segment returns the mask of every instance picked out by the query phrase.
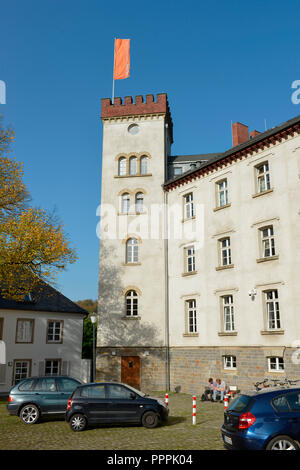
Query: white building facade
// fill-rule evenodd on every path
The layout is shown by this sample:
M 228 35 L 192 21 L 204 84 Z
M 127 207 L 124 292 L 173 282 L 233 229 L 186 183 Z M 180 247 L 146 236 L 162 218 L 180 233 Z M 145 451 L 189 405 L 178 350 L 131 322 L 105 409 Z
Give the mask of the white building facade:
M 194 156 L 171 156 L 172 122 L 166 94 L 160 94 L 155 102 L 151 95 L 144 101 L 140 96 L 134 101 L 128 96 L 123 104 L 119 98 L 113 105 L 108 99 L 102 101 L 103 143 L 101 204 L 103 209 L 100 236 L 99 317 L 97 352 L 97 377 L 121 380 L 144 389 L 173 389 L 180 386 L 182 391 L 200 394 L 209 377 L 222 378 L 229 384 L 243 389 L 264 378 L 300 378 L 300 320 L 298 314 L 300 306 L 300 135 L 300 116 L 264 133 L 252 132 L 249 136 L 247 127 L 239 123 L 233 124 L 233 148 L 225 152 Z
M 30 296 L 23 302 L 16 302 L 0 298 L 0 334 L 1 346 L 0 369 L 0 394 L 6 395 L 12 386 L 22 379 L 27 377 L 47 375 L 68 375 L 83 381 L 88 381 L 90 372 L 90 362 L 82 359 L 83 318 L 89 314 L 55 290 L 48 286 L 39 299 L 35 300 Z

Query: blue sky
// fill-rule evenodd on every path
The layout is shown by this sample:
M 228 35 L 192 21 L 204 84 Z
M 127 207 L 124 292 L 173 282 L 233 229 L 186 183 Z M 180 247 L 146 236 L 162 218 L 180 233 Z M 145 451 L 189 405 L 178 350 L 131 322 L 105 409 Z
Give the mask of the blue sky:
M 79 256 L 78 261 L 59 276 L 57 287 L 72 300 L 97 297 L 98 249 L 96 208 L 100 202 L 102 133 L 100 114 L 102 97 L 112 97 L 113 37 L 131 38 L 131 75 L 129 79 L 116 81 L 115 96 L 121 96 L 167 92 L 174 124 L 173 155 L 224 151 L 231 146 L 231 122 L 239 121 L 260 131 L 272 127 L 300 114 L 300 106 L 291 103 L 292 81 L 300 80 L 299 57 L 299 31 L 300 5 L 299 1 L 233 0 L 208 2 L 185 0 L 138 2 L 87 0 L 12 0 L 1 3 L 0 31 L 0 80 L 5 81 L 7 89 L 6 104 L 0 106 L 5 125 L 11 124 L 17 133 L 12 156 L 24 163 L 25 181 L 36 205 L 51 210 L 55 208 Z

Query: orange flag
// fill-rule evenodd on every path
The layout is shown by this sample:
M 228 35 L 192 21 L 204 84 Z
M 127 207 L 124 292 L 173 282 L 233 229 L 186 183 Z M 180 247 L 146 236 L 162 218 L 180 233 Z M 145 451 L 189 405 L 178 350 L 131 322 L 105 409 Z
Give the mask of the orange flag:
M 130 62 L 130 39 L 115 39 L 114 63 L 114 77 L 113 75 L 114 80 L 125 79 L 129 77 Z

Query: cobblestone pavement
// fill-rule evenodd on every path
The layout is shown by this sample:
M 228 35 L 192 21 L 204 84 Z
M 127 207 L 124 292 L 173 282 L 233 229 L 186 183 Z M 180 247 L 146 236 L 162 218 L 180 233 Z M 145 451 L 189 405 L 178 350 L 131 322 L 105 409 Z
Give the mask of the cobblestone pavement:
M 92 428 L 80 433 L 74 433 L 63 419 L 57 420 L 44 420 L 32 426 L 23 424 L 18 417 L 10 416 L 6 409 L 6 401 L 0 401 L 0 449 L 5 450 L 113 450 L 224 450 L 220 430 L 223 420 L 223 405 L 219 403 L 203 402 L 197 396 L 197 425 L 192 425 L 192 395 L 169 393 L 169 405 L 170 413 L 168 423 L 151 430 L 140 426 L 110 426 L 106 425 Z M 152 396 L 163 398 L 164 394 L 160 392 L 152 392 Z

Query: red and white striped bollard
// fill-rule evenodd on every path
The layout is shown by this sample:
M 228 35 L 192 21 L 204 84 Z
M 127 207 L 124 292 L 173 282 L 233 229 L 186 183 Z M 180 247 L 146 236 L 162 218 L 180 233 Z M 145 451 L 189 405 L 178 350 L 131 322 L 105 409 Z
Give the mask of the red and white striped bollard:
M 165 402 L 168 407 L 168 394 L 165 394 Z
M 196 425 L 196 397 L 194 394 L 193 399 L 193 413 L 192 424 L 195 425 Z
M 224 411 L 227 409 L 228 405 L 228 395 L 226 394 L 224 398 Z

